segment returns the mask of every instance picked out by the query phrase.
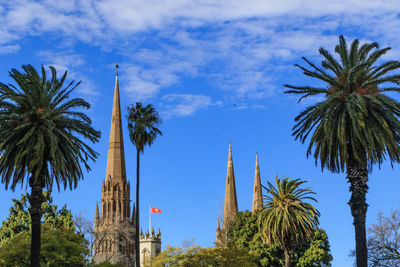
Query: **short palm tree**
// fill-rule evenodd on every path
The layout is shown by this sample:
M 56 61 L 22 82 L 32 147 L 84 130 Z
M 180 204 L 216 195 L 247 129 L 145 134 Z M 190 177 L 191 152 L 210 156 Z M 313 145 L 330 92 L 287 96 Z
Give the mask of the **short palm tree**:
M 22 65 L 23 73 L 13 68 L 9 74 L 16 82 L 17 86 L 0 83 L 0 174 L 2 183 L 5 183 L 6 189 L 10 186 L 13 191 L 18 183 L 22 185 L 28 183 L 31 188 L 29 199 L 31 204 L 30 213 L 32 225 L 31 256 L 31 266 L 40 267 L 40 242 L 42 209 L 41 205 L 45 199 L 41 191 L 45 188 L 51 192 L 54 180 L 59 191 L 61 184 L 66 190 L 67 186 L 71 189 L 76 187 L 78 180 L 83 178 L 81 163 L 85 166 L 86 170 L 90 170 L 87 160 L 96 160 L 98 155 L 92 148 L 82 141 L 81 137 L 88 139 L 93 143 L 98 142 L 101 133 L 92 128 L 90 118 L 78 109 L 84 108 L 88 109 L 91 105 L 82 99 L 77 98 L 69 99 L 73 90 L 80 84 L 73 81 L 64 87 L 67 72 L 58 80 L 55 68 L 50 66 L 51 78 L 47 79 L 45 68 L 41 67 L 41 77 L 32 65 Z
M 276 175 L 276 187 L 269 182 L 267 187 L 263 186 L 267 193 L 264 197 L 263 202 L 263 209 L 259 212 L 258 223 L 261 234 L 267 244 L 273 244 L 278 242 L 284 250 L 285 260 L 285 267 L 291 267 L 291 251 L 295 244 L 300 244 L 307 241 L 314 233 L 319 223 L 318 218 L 320 214 L 312 204 L 305 202 L 309 200 L 317 202 L 311 195 L 316 194 L 308 188 L 300 188 L 300 186 L 306 182 L 299 179 L 292 180 L 289 178 L 280 179 Z
M 301 69 L 305 75 L 322 81 L 326 86 L 325 88 L 285 85 L 289 90 L 284 93 L 302 94 L 299 100 L 309 96 L 322 94 L 324 100 L 309 107 L 299 114 L 295 119 L 296 124 L 293 128 L 293 136 L 304 143 L 311 133 L 307 156 L 313 154 L 316 164 L 319 160 L 322 169 L 326 168 L 333 172 L 347 172 L 347 179 L 350 184 L 351 197 L 349 203 L 354 220 L 355 232 L 357 267 L 367 266 L 366 230 L 365 226 L 367 207 L 366 200 L 368 172 L 375 163 L 381 164 L 385 158 L 389 158 L 392 163 L 400 161 L 400 123 L 398 119 L 400 115 L 400 103 L 384 94 L 391 91 L 399 92 L 400 75 L 391 72 L 400 69 L 400 62 L 391 60 L 380 64 L 376 63 L 390 48 L 379 49 L 378 43 L 366 43 L 360 46 L 358 40 L 354 40 L 348 49 L 344 36 L 339 36 L 339 44 L 334 48 L 340 59 L 336 59 L 326 50 L 320 47 L 319 51 L 323 58 L 321 68 L 303 57 L 309 68 L 298 65 L 294 65 Z
M 128 106 L 128 128 L 130 139 L 133 145 L 135 145 L 137 151 L 136 194 L 136 230 L 139 229 L 139 191 L 140 157 L 140 153 L 144 153 L 144 147 L 147 145 L 151 146 L 153 142 L 158 135 L 162 135 L 162 133 L 157 127 L 161 122 L 158 113 L 155 109 L 151 104 L 143 106 L 141 102 L 137 102 L 135 106 L 134 105 Z M 139 231 L 137 230 L 135 238 L 136 254 L 136 266 L 140 266 L 139 236 Z

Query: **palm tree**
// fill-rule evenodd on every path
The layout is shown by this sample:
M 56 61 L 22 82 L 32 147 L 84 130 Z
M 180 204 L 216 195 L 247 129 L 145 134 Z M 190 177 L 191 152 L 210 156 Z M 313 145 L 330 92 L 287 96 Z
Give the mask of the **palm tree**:
M 316 163 L 320 161 L 322 170 L 326 168 L 333 172 L 347 172 L 347 179 L 350 184 L 351 197 L 349 203 L 354 222 L 355 232 L 357 267 L 367 266 L 366 230 L 365 225 L 367 208 L 366 199 L 368 175 L 368 170 L 372 170 L 372 165 L 376 163 L 381 164 L 387 156 L 392 164 L 400 161 L 400 123 L 398 119 L 400 115 L 400 103 L 383 94 L 390 91 L 399 92 L 400 75 L 390 72 L 400 68 L 400 62 L 391 60 L 380 64 L 376 63 L 391 47 L 380 49 L 377 43 L 365 43 L 359 47 L 359 40 L 354 40 L 348 49 L 344 36 L 339 36 L 339 44 L 335 47 L 335 51 L 339 56 L 339 62 L 326 50 L 320 47 L 319 51 L 323 58 L 321 68 L 303 57 L 304 61 L 309 65 L 309 69 L 296 64 L 295 66 L 301 69 L 305 75 L 320 80 L 325 84 L 327 88 L 285 85 L 289 90 L 284 93 L 302 94 L 299 100 L 310 96 L 323 94 L 324 100 L 309 107 L 299 114 L 295 119 L 296 124 L 293 128 L 293 136 L 304 143 L 308 136 L 312 133 L 306 156 L 313 154 Z
M 141 102 L 137 102 L 135 106 L 131 105 L 128 109 L 128 127 L 130 139 L 133 145 L 135 145 L 137 152 L 136 193 L 136 229 L 137 229 L 135 238 L 136 260 L 136 266 L 140 266 L 139 236 L 139 187 L 140 153 L 144 153 L 144 147 L 147 145 L 151 146 L 157 135 L 162 135 L 162 133 L 157 127 L 161 122 L 158 113 L 155 109 L 151 104 L 143 107 Z
M 311 195 L 315 193 L 308 188 L 303 189 L 299 187 L 306 182 L 299 179 L 292 180 L 289 178 L 280 179 L 276 175 L 276 188 L 268 181 L 268 187 L 262 186 L 268 192 L 264 197 L 263 203 L 264 203 L 263 209 L 259 212 L 258 224 L 261 234 L 266 243 L 271 244 L 278 242 L 284 250 L 285 260 L 285 267 L 291 267 L 291 250 L 296 244 L 300 244 L 308 240 L 316 230 L 319 223 L 318 218 L 320 214 L 314 206 L 304 201 L 309 200 L 317 202 Z
M 92 128 L 90 118 L 77 109 L 82 108 L 88 109 L 90 104 L 79 98 L 69 99 L 73 90 L 80 84 L 72 82 L 63 87 L 67 72 L 58 80 L 55 67 L 50 67 L 51 73 L 51 78 L 47 80 L 45 68 L 41 67 L 41 77 L 32 65 L 23 65 L 23 73 L 13 68 L 8 75 L 16 81 L 17 86 L 0 83 L 0 170 L 1 182 L 5 184 L 6 189 L 10 186 L 13 191 L 18 183 L 22 185 L 27 182 L 31 188 L 29 199 L 31 206 L 29 210 L 32 222 L 31 257 L 30 255 L 31 266 L 40 267 L 41 222 L 42 212 L 41 205 L 45 200 L 42 191 L 45 187 L 51 192 L 54 180 L 60 192 L 60 184 L 66 189 L 67 185 L 71 190 L 77 186 L 77 181 L 83 178 L 80 162 L 84 164 L 85 168 L 89 171 L 88 159 L 95 160 L 98 154 L 78 137 L 88 138 L 92 143 L 98 142 L 101 133 Z

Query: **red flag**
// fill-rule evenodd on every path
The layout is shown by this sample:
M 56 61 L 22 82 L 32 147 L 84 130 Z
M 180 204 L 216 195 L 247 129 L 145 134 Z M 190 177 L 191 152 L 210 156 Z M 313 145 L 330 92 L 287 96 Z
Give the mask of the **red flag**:
M 150 207 L 151 209 L 151 213 L 161 213 L 161 209 L 156 208 L 154 207 Z

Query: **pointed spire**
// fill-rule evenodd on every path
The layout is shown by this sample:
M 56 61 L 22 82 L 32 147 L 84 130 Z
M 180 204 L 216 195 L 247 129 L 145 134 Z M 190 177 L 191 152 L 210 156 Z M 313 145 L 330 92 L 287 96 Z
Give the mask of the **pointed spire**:
M 159 227 L 157 234 L 156 233 L 156 238 L 160 239 L 161 237 L 161 232 Z
M 262 201 L 262 189 L 261 185 L 260 172 L 258 158 L 258 153 L 256 153 L 256 161 L 255 170 L 254 185 L 253 194 L 252 211 L 253 213 L 257 210 L 261 209 L 263 204 Z
M 120 103 L 119 87 L 118 76 L 118 63 L 116 66 L 117 71 L 116 76 L 112 115 L 111 128 L 110 130 L 109 147 L 107 165 L 106 178 L 110 179 L 115 183 L 122 183 L 126 181 L 126 174 L 125 161 L 122 128 L 121 112 Z
M 99 225 L 100 218 L 99 213 L 98 202 L 96 202 L 95 218 L 95 227 L 96 229 Z
M 234 172 L 232 154 L 231 142 L 229 140 L 229 145 L 228 164 L 227 168 L 226 187 L 225 193 L 224 210 L 222 226 L 222 230 L 226 229 L 229 223 L 233 221 L 235 216 L 238 211 L 238 208 L 236 192 Z
M 152 227 L 151 236 L 153 238 L 155 238 L 155 234 L 154 227 Z
M 220 221 L 219 218 L 217 222 L 216 237 L 216 243 L 218 246 L 221 242 L 221 230 L 220 225 Z
M 135 207 L 135 203 L 133 204 L 132 217 L 132 224 L 135 225 L 136 217 Z

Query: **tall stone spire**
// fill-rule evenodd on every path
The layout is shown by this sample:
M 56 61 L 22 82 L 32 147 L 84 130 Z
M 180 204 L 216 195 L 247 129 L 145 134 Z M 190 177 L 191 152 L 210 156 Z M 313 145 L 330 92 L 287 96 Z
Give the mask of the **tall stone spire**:
M 111 125 L 109 143 L 108 158 L 107 162 L 106 181 L 109 177 L 114 183 L 119 182 L 126 182 L 126 175 L 125 162 L 124 149 L 122 129 L 122 125 L 120 103 L 119 87 L 118 76 L 118 65 L 116 65 L 117 70 L 116 75 L 113 104 Z
M 95 227 L 96 229 L 99 225 L 100 218 L 99 215 L 98 203 L 96 202 L 95 218 Z
M 229 150 L 228 161 L 227 172 L 226 185 L 224 205 L 224 212 L 223 217 L 222 230 L 225 230 L 229 224 L 229 222 L 233 221 L 237 212 L 238 212 L 238 208 L 236 192 L 234 172 L 232 154 L 231 142 L 229 142 Z
M 217 221 L 216 237 L 216 245 L 221 245 L 222 242 L 221 237 L 221 231 L 219 219 Z
M 261 185 L 260 172 L 258 158 L 258 154 L 257 152 L 256 157 L 255 173 L 254 182 L 253 196 L 252 207 L 252 211 L 253 213 L 257 210 L 261 209 L 263 204 L 262 201 L 262 189 Z
M 118 64 L 115 83 L 111 125 L 109 141 L 109 145 L 106 174 L 105 180 L 102 185 L 101 215 L 98 214 L 98 207 L 96 207 L 95 224 L 99 227 L 95 227 L 95 234 L 103 239 L 95 241 L 95 251 L 94 260 L 96 264 L 106 261 L 113 263 L 122 262 L 128 267 L 135 260 L 135 239 L 136 229 L 130 218 L 130 184 L 126 178 L 123 136 L 122 133 L 122 124 L 120 102 L 118 76 Z

